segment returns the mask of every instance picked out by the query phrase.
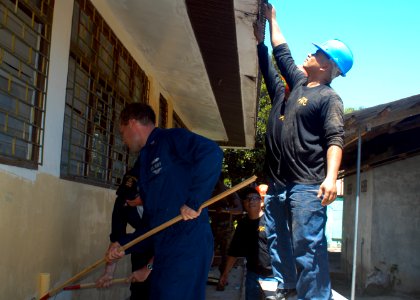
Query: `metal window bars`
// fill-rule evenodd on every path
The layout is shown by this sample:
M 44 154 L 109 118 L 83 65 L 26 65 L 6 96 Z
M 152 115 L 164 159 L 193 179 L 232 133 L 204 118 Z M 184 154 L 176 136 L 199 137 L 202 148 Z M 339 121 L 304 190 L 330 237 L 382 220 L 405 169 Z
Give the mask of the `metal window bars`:
M 158 123 L 160 128 L 167 128 L 168 122 L 168 107 L 167 100 L 161 95 L 160 94 L 159 105 L 159 118 Z
M 0 162 L 15 165 L 36 169 L 38 164 L 42 164 L 44 122 L 48 68 L 52 18 L 53 14 L 53 1 L 47 0 L 18 1 L 20 0 L 0 0 Z
M 76 0 L 74 6 L 66 97 L 61 168 L 61 177 L 73 180 L 105 186 L 119 185 L 128 165 L 133 165 L 136 155 L 130 155 L 124 146 L 119 134 L 118 117 L 125 104 L 132 102 L 147 102 L 149 87 L 149 83 L 147 77 L 89 0 Z

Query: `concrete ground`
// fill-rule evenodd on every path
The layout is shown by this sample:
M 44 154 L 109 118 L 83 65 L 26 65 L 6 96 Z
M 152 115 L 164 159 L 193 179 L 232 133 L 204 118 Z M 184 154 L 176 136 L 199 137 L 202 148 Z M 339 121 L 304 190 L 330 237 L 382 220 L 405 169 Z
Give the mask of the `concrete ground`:
M 212 267 L 209 274 L 209 282 L 207 286 L 206 295 L 207 300 L 244 300 L 244 281 L 245 269 L 243 264 L 239 264 L 232 269 L 229 275 L 229 284 L 225 286 L 224 291 L 217 291 L 216 286 L 217 280 L 214 280 L 214 284 L 210 284 L 210 281 L 213 282 L 211 279 L 219 279 L 219 272 L 217 266 Z
M 216 266 L 212 268 L 209 274 L 209 278 L 215 278 L 214 284 L 207 284 L 206 299 L 209 300 L 244 300 L 244 278 L 245 272 L 243 262 L 239 262 L 239 264 L 231 270 L 229 278 L 229 285 L 226 286 L 224 291 L 216 291 L 216 283 L 219 276 L 219 272 Z M 351 282 L 346 279 L 343 272 L 340 269 L 340 252 L 329 252 L 330 262 L 330 270 L 332 285 L 334 292 L 334 298 L 337 300 L 351 299 Z M 410 295 L 396 294 L 397 293 L 379 295 L 375 296 L 356 293 L 355 299 L 360 300 L 420 300 L 420 297 Z

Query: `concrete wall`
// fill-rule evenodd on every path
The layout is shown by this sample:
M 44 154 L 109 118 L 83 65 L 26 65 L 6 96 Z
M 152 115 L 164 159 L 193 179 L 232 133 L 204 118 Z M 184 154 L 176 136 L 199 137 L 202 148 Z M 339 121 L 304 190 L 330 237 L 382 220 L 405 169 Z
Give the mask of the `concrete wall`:
M 110 229 L 110 217 L 115 196 L 115 191 L 66 181 L 47 174 L 38 174 L 33 182 L 21 177 L 13 176 L 6 172 L 0 171 L 0 238 L 2 245 L 0 252 L 1 259 L 0 266 L 0 299 L 30 299 L 37 294 L 37 284 L 38 274 L 42 272 L 50 273 L 52 286 L 62 283 L 93 263 L 102 258 L 109 242 L 108 237 Z M 82 299 L 115 299 L 123 295 L 114 291 L 100 294 L 91 292 L 90 297 Z M 87 276 L 84 282 L 90 282 L 99 277 L 104 268 L 100 267 L 98 271 Z M 58 299 L 70 299 L 70 293 L 59 294 Z M 129 274 L 129 270 L 126 266 L 120 268 L 121 273 L 125 275 Z M 124 290 L 125 295 L 129 294 Z
M 372 231 L 371 227 L 372 223 L 372 205 L 373 201 L 372 188 L 367 187 L 367 190 L 360 193 L 359 212 L 358 248 L 357 249 L 357 269 L 358 285 L 362 283 L 365 279 L 365 275 L 370 268 L 370 261 L 365 258 L 370 256 L 370 249 Z M 354 215 L 356 199 L 356 180 L 355 175 L 351 177 L 346 177 L 344 181 L 345 185 L 344 194 L 343 223 L 343 227 L 342 262 L 342 268 L 351 279 L 353 252 L 354 243 L 353 243 L 355 219 Z M 372 175 L 369 171 L 361 174 L 361 181 L 366 181 L 369 185 L 372 181 Z
M 368 274 L 377 269 L 390 276 L 393 290 L 405 293 L 420 293 L 420 258 L 418 254 L 420 250 L 420 187 L 419 183 L 420 173 L 420 155 L 372 169 L 361 174 L 362 190 L 360 194 L 359 215 L 359 224 L 357 250 L 357 287 L 364 288 Z M 356 176 L 345 177 L 343 231 L 342 266 L 348 277 L 351 279 L 353 253 L 355 200 L 356 188 Z
M 65 98 L 73 4 L 72 0 L 55 1 L 51 43 L 51 50 L 45 118 L 44 157 L 43 164 L 36 170 L 32 170 L 0 164 L 0 292 L 0 299 L 31 299 L 37 296 L 38 277 L 41 272 L 51 273 L 51 287 L 57 286 L 93 263 L 102 258 L 109 243 L 110 221 L 115 195 L 115 190 L 77 183 L 60 179 L 60 164 Z M 162 91 L 158 79 L 154 76 L 150 66 L 135 49 L 120 27 L 113 24 L 112 14 L 102 5 L 101 12 L 105 17 L 109 15 L 109 24 L 138 62 L 145 70 L 150 82 L 149 102 L 158 112 L 160 92 L 165 95 L 169 103 L 169 124 L 172 124 L 172 104 L 166 92 Z M 129 295 L 128 287 L 124 286 L 103 291 L 92 290 L 60 293 L 55 299 L 123 299 Z M 131 270 L 129 261 L 126 257 L 120 264 L 117 276 L 128 276 Z M 86 276 L 83 282 L 91 282 L 99 277 L 103 270 L 102 266 L 96 271 Z M 94 1 L 97 5 L 104 1 Z

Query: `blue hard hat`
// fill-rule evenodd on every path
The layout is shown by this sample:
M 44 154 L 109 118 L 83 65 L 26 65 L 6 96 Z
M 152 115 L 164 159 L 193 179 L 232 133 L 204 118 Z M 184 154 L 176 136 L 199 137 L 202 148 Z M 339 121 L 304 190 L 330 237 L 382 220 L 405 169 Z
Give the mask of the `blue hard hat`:
M 317 44 L 313 43 L 313 45 L 322 51 L 331 59 L 335 62 L 341 72 L 341 75 L 344 77 L 351 68 L 353 64 L 353 56 L 352 52 L 346 44 L 341 41 L 337 39 L 332 39 L 334 40 L 329 40 L 322 44 Z

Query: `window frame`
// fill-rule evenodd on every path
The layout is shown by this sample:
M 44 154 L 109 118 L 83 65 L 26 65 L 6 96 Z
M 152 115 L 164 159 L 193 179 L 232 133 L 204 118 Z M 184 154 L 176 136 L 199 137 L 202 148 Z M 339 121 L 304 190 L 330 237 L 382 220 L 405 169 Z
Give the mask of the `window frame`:
M 162 94 L 160 94 L 159 101 L 159 114 L 158 127 L 163 128 L 167 128 L 168 126 L 168 102 Z
M 8 85 L 7 90 L 0 88 L 1 97 L 11 105 L 16 107 L 14 111 L 6 109 L 4 105 L 0 110 L 4 120 L 3 129 L 0 133 L 0 143 L 6 150 L 0 150 L 0 163 L 31 169 L 38 169 L 38 166 L 43 164 L 44 135 L 48 76 L 51 41 L 51 33 L 54 4 L 53 0 L 32 1 L 12 0 L 5 0 L 0 3 L 2 10 L 0 30 L 5 30 L 5 36 L 11 35 L 11 42 L 9 46 L 4 38 L 0 45 L 0 72 L 3 78 L 8 75 Z M 15 120 L 16 124 L 23 123 L 19 135 L 9 133 L 9 129 L 18 131 L 18 127 L 10 127 L 8 123 L 10 118 Z M 24 99 L 11 93 L 12 85 L 19 86 L 25 93 Z M 20 143 L 26 157 L 19 156 L 16 152 L 16 143 Z M 9 138 L 11 139 L 10 152 L 6 153 Z M 27 114 L 19 111 L 23 106 L 27 107 Z M 15 31 L 9 22 L 15 22 L 15 26 L 20 26 Z M 23 81 L 22 75 L 31 80 Z M 34 40 L 35 45 L 30 43 L 31 36 Z M 25 51 L 27 55 L 26 59 L 22 56 Z M 14 61 L 18 65 L 11 65 Z M 5 61 L 9 57 L 9 62 Z M 33 95 L 28 98 L 29 94 Z
M 69 63 L 69 71 L 67 83 L 66 104 L 64 123 L 60 178 L 106 187 L 120 185 L 123 176 L 129 166 L 132 166 L 138 155 L 129 153 L 128 149 L 124 147 L 120 136 L 118 123 L 119 113 L 126 104 L 133 102 L 148 103 L 149 87 L 149 81 L 146 75 L 90 1 L 86 0 L 75 0 L 74 4 Z M 87 76 L 87 86 L 77 86 L 78 73 Z M 78 124 L 72 114 L 78 114 L 84 126 L 82 131 L 77 128 Z M 78 111 L 75 104 L 78 100 L 84 111 Z M 72 133 L 78 134 L 81 140 L 78 144 Z M 80 99 L 76 97 L 82 92 L 85 96 Z

